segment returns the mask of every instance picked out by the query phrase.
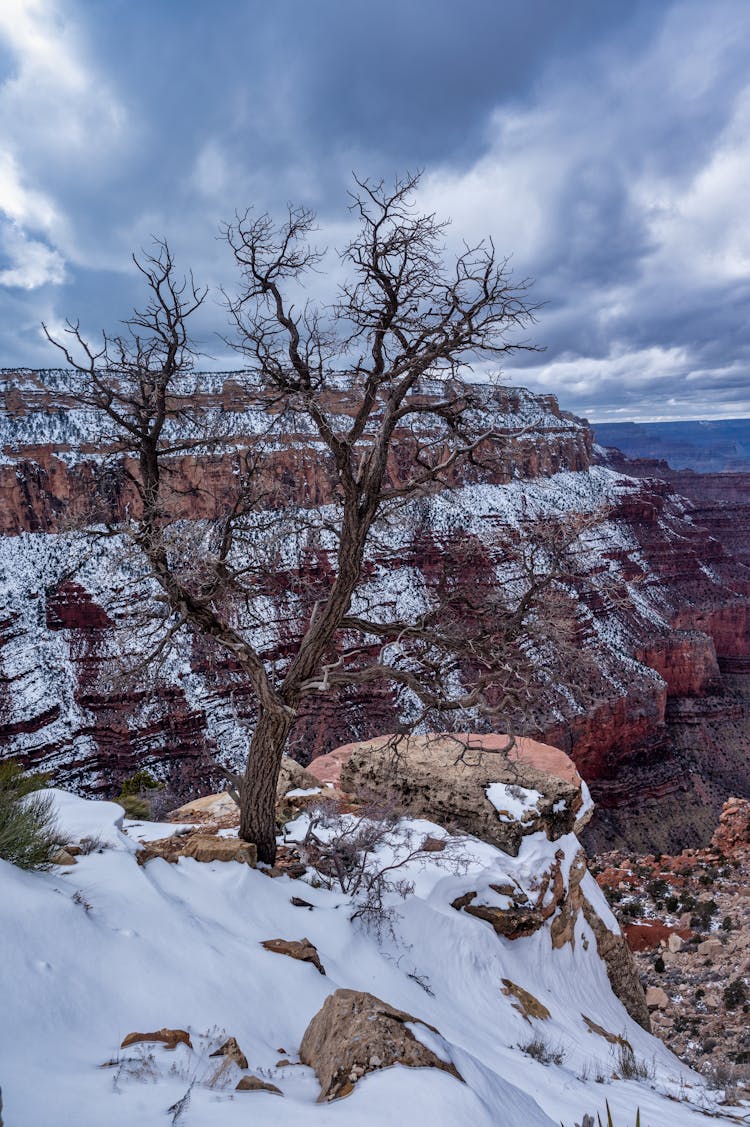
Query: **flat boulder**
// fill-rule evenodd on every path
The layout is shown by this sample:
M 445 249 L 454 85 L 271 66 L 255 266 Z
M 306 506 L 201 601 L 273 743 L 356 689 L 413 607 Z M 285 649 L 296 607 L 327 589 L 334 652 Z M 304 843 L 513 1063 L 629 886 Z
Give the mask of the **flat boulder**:
M 334 754 L 341 759 L 340 787 L 361 797 L 392 802 L 413 816 L 426 818 L 453 830 L 470 833 L 516 857 L 524 836 L 543 830 L 550 841 L 581 828 L 589 816 L 590 804 L 583 783 L 570 758 L 558 749 L 526 738 L 511 739 L 501 734 L 442 734 L 418 736 L 385 736 L 341 748 Z
M 182 857 L 191 858 L 197 861 L 206 863 L 214 861 L 235 861 L 255 867 L 257 863 L 257 849 L 254 843 L 245 842 L 235 837 L 223 837 L 201 832 L 195 833 L 173 835 L 167 838 L 144 842 L 143 847 L 137 854 L 137 862 L 142 865 L 155 858 L 161 858 L 171 863 L 175 863 Z
M 461 1077 L 453 1064 L 442 1059 L 416 1038 L 409 1025 L 423 1026 L 433 1034 L 440 1036 L 437 1030 L 405 1012 L 398 1010 L 369 993 L 346 989 L 339 989 L 327 998 L 323 1006 L 308 1024 L 300 1048 L 300 1061 L 314 1069 L 321 1086 L 318 1102 L 332 1101 L 350 1094 L 358 1080 L 366 1074 L 398 1064 L 410 1067 L 431 1067 L 445 1071 L 462 1082 Z

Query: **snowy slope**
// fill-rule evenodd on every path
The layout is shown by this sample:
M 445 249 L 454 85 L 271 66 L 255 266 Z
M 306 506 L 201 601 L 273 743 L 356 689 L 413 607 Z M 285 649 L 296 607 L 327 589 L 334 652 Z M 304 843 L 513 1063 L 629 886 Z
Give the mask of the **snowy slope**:
M 707 1098 L 699 1079 L 630 1019 L 613 994 L 588 924 L 578 918 L 575 946 L 553 950 L 546 927 L 527 940 L 501 940 L 488 924 L 451 908 L 457 894 L 511 878 L 527 887 L 561 847 L 569 860 L 578 848 L 573 836 L 551 843 L 540 833 L 526 839 L 516 859 L 472 838 L 463 843 L 466 871 L 447 870 L 438 853 L 410 873 L 415 891 L 404 900 L 396 899 L 395 934 L 378 937 L 350 921 L 347 898 L 287 877 L 272 878 L 238 863 L 136 863 L 137 840 L 172 833 L 175 827 L 122 823 L 120 807 L 54 791 L 61 822 L 70 839 L 99 834 L 106 849 L 79 857 L 77 866 L 44 874 L 24 873 L 1 861 L 0 1072 L 6 1127 L 148 1127 L 177 1122 L 185 1127 L 244 1125 L 374 1125 L 425 1122 L 437 1127 L 549 1127 L 562 1121 L 567 1127 L 610 1102 L 617 1127 L 632 1127 L 639 1106 L 643 1127 L 686 1127 L 706 1121 L 694 1105 Z M 365 1077 L 346 1100 L 316 1105 L 319 1087 L 312 1069 L 294 1063 L 305 1028 L 328 994 L 340 986 L 364 990 L 436 1026 L 444 1039 L 432 1045 L 454 1062 L 465 1084 L 438 1070 L 395 1067 Z M 206 1084 L 217 1064 L 206 1055 L 228 1035 L 237 1037 L 252 1071 L 281 1087 L 285 1098 L 261 1092 L 234 1092 L 237 1075 L 213 1089 Z M 625 1034 L 652 1076 L 644 1082 L 609 1080 L 616 1066 L 612 1046 L 586 1026 L 582 1014 L 614 1034 Z M 119 1053 L 120 1040 L 131 1031 L 165 1027 L 189 1029 L 195 1050 L 140 1047 Z M 327 973 L 262 949 L 262 940 L 306 936 L 316 945 Z M 551 1012 L 548 1021 L 526 1020 L 500 990 L 503 977 L 532 992 Z M 565 1054 L 562 1064 L 540 1065 L 518 1049 L 539 1033 Z M 605 902 L 591 878 L 585 878 L 585 893 L 612 927 Z M 425 822 L 410 823 L 413 834 L 445 835 L 442 829 Z M 293 894 L 315 904 L 313 912 L 289 904 Z M 189 1091 L 190 1098 L 181 1116 L 169 1110 Z

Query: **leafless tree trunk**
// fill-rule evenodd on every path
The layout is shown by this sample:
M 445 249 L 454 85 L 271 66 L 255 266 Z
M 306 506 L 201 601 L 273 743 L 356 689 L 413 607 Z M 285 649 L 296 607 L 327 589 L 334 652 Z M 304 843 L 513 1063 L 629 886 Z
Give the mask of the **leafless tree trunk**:
M 238 665 L 256 697 L 257 717 L 240 786 L 242 838 L 257 842 L 259 859 L 273 863 L 276 849 L 274 803 L 280 760 L 304 697 L 384 679 L 406 690 L 424 709 L 439 713 L 478 707 L 500 717 L 513 695 L 508 656 L 523 636 L 528 617 L 559 571 L 559 561 L 526 570 L 524 591 L 510 608 L 499 597 L 484 608 L 439 601 L 412 617 L 396 617 L 363 595 L 363 563 L 374 536 L 406 503 L 455 485 L 463 465 L 483 468 L 515 437 L 487 411 L 487 387 L 465 381 L 468 364 L 530 347 L 517 334 L 534 320 L 525 282 L 514 284 L 491 243 L 466 248 L 450 265 L 444 261 L 442 224 L 412 208 L 417 178 L 409 177 L 392 188 L 357 180 L 351 206 L 359 228 L 342 254 L 350 272 L 334 307 L 296 306 L 291 296 L 324 258 L 310 243 L 315 217 L 305 209 L 292 209 L 277 228 L 268 216 L 241 215 L 224 231 L 240 273 L 240 290 L 226 300 L 234 330 L 231 340 L 247 367 L 241 377 L 282 422 L 310 430 L 330 478 L 330 517 L 289 509 L 298 534 L 329 537 L 330 578 L 293 591 L 298 622 L 288 661 L 269 665 L 256 638 L 273 571 L 248 548 L 259 522 L 258 477 L 260 442 L 232 501 L 215 521 L 209 547 L 186 551 L 180 537 L 169 461 L 185 451 L 205 452 L 208 436 L 200 431 L 195 395 L 185 382 L 194 361 L 186 322 L 206 298 L 191 279 L 179 282 L 167 243 L 136 263 L 147 283 L 149 303 L 128 321 L 123 336 L 105 336 L 99 349 L 90 347 L 77 323 L 68 323 L 70 345 L 47 334 L 86 383 L 79 398 L 110 420 L 123 452 L 136 459 L 130 475 L 141 504 L 131 530 L 171 610 L 170 632 L 186 628 L 211 638 Z M 455 692 L 455 676 L 462 669 L 472 669 L 463 690 Z

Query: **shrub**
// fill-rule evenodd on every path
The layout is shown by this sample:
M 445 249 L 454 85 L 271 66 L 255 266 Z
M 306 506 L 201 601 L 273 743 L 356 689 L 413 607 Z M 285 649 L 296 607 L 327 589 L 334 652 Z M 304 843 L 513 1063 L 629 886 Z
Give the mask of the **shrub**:
M 623 1079 L 645 1080 L 651 1078 L 654 1069 L 650 1069 L 647 1063 L 637 1057 L 629 1043 L 625 1042 L 619 1044 L 615 1055 L 617 1071 Z
M 164 785 L 157 780 L 146 770 L 142 769 L 122 781 L 120 794 L 114 800 L 123 807 L 127 816 L 132 819 L 141 819 L 145 820 L 151 818 L 151 804 L 149 794 L 160 790 Z
M 533 1039 L 524 1044 L 519 1044 L 518 1048 L 533 1059 L 545 1065 L 551 1064 L 562 1065 L 566 1055 L 564 1048 L 560 1045 L 554 1046 L 542 1035 L 537 1034 Z
M 52 796 L 35 793 L 48 782 L 44 776 L 25 774 L 19 765 L 13 761 L 0 762 L 0 857 L 21 868 L 32 870 L 40 870 L 49 868 L 60 845 L 55 817 L 52 810 L 53 800 Z
M 726 986 L 723 993 L 724 1003 L 727 1009 L 731 1010 L 736 1008 L 747 1001 L 747 989 L 744 982 L 741 978 L 737 978 Z
M 669 893 L 669 887 L 666 881 L 662 878 L 658 878 L 648 882 L 646 886 L 647 893 L 655 900 L 659 900 Z

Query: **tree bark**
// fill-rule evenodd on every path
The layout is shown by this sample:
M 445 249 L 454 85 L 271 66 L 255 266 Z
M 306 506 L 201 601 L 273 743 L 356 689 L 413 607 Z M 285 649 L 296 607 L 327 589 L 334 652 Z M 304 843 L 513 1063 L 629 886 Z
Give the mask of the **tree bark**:
M 276 791 L 282 757 L 292 724 L 292 716 L 284 708 L 272 709 L 261 708 L 250 744 L 247 764 L 239 787 L 240 807 L 240 820 L 239 835 L 242 840 L 256 843 L 259 861 L 273 865 L 276 857 L 276 822 L 275 817 Z

